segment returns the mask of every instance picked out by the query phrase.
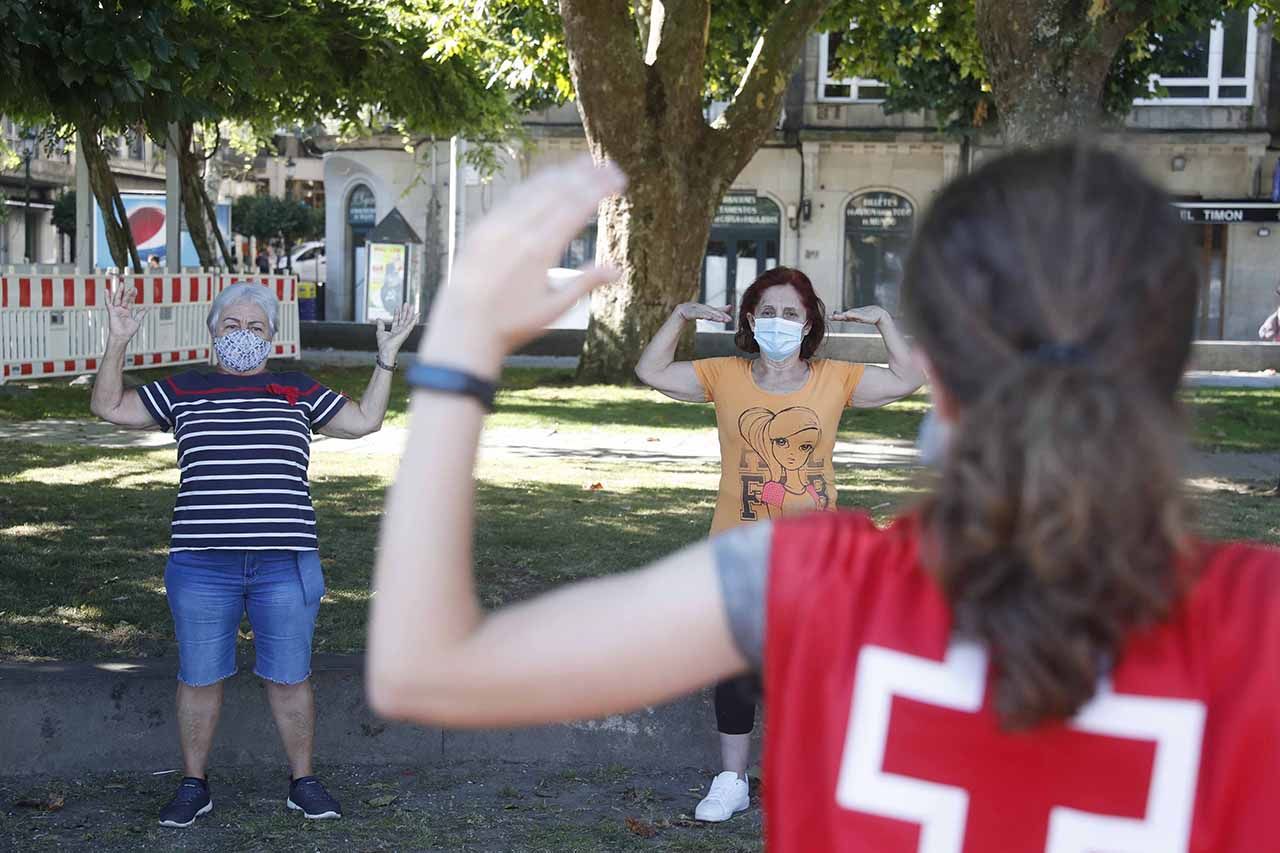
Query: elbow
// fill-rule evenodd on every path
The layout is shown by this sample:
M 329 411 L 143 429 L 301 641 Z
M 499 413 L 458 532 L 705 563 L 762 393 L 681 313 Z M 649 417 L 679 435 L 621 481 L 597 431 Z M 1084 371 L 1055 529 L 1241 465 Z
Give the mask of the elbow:
M 91 414 L 109 423 L 120 425 L 114 416 L 114 409 L 98 401 L 91 400 L 89 407 Z
M 638 363 L 634 369 L 634 373 L 637 380 L 642 384 L 649 387 L 654 387 L 653 376 L 651 369 L 642 363 Z
M 366 700 L 373 713 L 379 717 L 390 720 L 405 721 L 409 719 L 408 710 L 411 703 L 407 701 L 408 691 L 400 679 L 392 675 L 372 669 L 366 679 Z
M 405 672 L 396 669 L 390 670 L 373 667 L 366 679 L 366 701 L 375 715 L 386 720 L 422 725 L 458 726 L 466 724 L 466 716 L 457 714 L 457 708 L 446 702 L 450 691 L 443 685 L 436 685 L 423 671 Z

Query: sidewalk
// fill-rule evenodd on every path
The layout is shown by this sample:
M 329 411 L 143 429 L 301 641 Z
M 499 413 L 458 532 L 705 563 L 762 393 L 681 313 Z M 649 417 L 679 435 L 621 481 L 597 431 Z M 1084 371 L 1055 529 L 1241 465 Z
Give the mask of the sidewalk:
M 487 430 L 481 435 L 481 459 L 553 458 L 646 463 L 682 462 L 715 465 L 720 462 L 718 439 L 714 430 L 671 432 L 654 436 L 602 429 L 562 430 L 504 428 Z M 0 424 L 0 440 L 16 440 L 50 444 L 76 444 L 111 448 L 120 447 L 158 448 L 174 444 L 171 433 L 124 430 L 97 420 L 45 420 Z M 1280 480 L 1280 453 L 1193 452 L 1188 475 L 1244 482 Z M 911 442 L 887 440 L 836 443 L 833 459 L 836 466 L 893 467 L 918 467 L 918 454 Z M 360 439 L 346 440 L 315 436 L 312 452 L 370 455 L 400 455 L 408 432 L 404 428 L 388 427 Z

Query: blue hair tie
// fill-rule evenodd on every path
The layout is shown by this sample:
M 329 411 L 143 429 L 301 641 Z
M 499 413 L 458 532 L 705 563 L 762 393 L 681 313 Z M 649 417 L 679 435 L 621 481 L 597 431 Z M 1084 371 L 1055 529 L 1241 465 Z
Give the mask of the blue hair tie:
M 1066 366 L 1084 363 L 1091 360 L 1091 354 L 1088 349 L 1079 344 L 1055 342 L 1047 342 L 1029 351 L 1031 359 L 1041 364 Z

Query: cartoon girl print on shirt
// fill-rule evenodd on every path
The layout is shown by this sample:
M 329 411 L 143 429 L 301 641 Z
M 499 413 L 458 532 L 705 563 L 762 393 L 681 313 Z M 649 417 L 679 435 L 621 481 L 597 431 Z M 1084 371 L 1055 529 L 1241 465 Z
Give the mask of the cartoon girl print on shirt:
M 820 422 L 816 412 L 804 407 L 790 407 L 775 414 L 766 408 L 756 407 L 745 410 L 739 418 L 739 430 L 743 438 L 767 466 L 769 477 L 760 491 L 760 500 L 764 504 L 771 519 L 800 512 L 827 509 L 827 497 L 819 493 L 804 473 L 821 438 Z

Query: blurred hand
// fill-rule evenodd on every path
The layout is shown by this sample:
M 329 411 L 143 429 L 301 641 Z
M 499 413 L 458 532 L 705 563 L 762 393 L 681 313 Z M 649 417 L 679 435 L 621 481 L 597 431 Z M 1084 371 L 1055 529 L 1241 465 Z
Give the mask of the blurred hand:
M 677 307 L 676 312 L 683 320 L 705 320 L 724 323 L 731 322 L 733 305 L 726 305 L 719 309 L 703 304 L 690 302 L 681 304 Z
M 879 325 L 883 320 L 891 318 L 888 312 L 880 306 L 872 305 L 848 310 L 841 312 L 834 312 L 829 316 L 830 321 L 843 322 L 850 322 L 874 325 Z
M 384 321 L 375 320 L 375 332 L 378 351 L 383 360 L 389 363 L 393 362 L 402 345 L 417 323 L 418 317 L 416 309 L 407 304 L 403 304 L 388 325 L 384 325 Z
M 108 329 L 109 337 L 117 340 L 128 341 L 136 334 L 146 313 L 144 309 L 135 308 L 136 290 L 134 286 L 117 282 L 109 288 L 106 300 L 106 306 L 108 317 Z
M 451 279 L 435 302 L 420 352 L 423 358 L 495 376 L 505 355 L 544 332 L 546 326 L 593 289 L 618 277 L 619 270 L 584 266 L 577 277 L 558 277 L 554 285 L 548 275 L 573 237 L 591 220 L 601 200 L 625 189 L 626 179 L 612 162 L 596 167 L 587 156 L 565 166 L 547 168 L 519 186 L 470 232 L 457 259 Z

